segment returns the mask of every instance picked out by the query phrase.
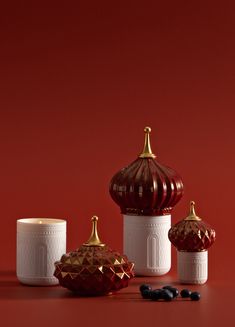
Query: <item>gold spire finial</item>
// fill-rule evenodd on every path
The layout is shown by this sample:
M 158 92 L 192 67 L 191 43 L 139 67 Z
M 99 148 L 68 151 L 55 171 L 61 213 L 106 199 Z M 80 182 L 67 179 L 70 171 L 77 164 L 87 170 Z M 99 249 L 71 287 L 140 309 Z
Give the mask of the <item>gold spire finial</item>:
M 184 219 L 187 220 L 196 220 L 198 221 L 202 219 L 196 215 L 195 210 L 195 203 L 194 201 L 190 201 L 190 211 L 189 215 Z
M 157 157 L 152 153 L 150 142 L 150 136 L 151 128 L 149 127 L 145 127 L 144 129 L 145 135 L 145 139 L 143 151 L 139 156 L 139 157 L 144 158 L 153 158 Z
M 93 216 L 91 220 L 92 222 L 92 231 L 90 237 L 87 242 L 82 245 L 89 246 L 104 246 L 106 245 L 102 243 L 98 235 L 97 228 L 97 224 L 98 218 L 97 216 Z

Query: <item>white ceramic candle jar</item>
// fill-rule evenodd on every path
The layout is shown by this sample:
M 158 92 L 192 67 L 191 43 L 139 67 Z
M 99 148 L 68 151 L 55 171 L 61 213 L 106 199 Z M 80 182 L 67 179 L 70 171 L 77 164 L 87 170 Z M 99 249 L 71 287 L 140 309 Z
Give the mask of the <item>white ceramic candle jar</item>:
M 171 269 L 171 244 L 168 238 L 168 232 L 171 226 L 171 215 L 159 216 L 138 216 L 124 215 L 124 252 L 128 257 L 132 261 L 135 263 L 135 274 L 145 276 L 158 276 L 166 274 Z
M 184 284 L 203 284 L 207 281 L 208 277 L 208 251 L 204 250 L 206 251 L 196 252 L 177 251 L 177 261 L 179 281 Z
M 41 286 L 46 285 L 54 285 L 58 284 L 58 280 L 53 276 L 54 270 L 54 265 L 55 261 L 59 260 L 62 254 L 66 253 L 66 221 L 61 219 L 41 218 L 26 218 L 17 220 L 17 277 L 21 283 L 32 285 L 37 285 Z

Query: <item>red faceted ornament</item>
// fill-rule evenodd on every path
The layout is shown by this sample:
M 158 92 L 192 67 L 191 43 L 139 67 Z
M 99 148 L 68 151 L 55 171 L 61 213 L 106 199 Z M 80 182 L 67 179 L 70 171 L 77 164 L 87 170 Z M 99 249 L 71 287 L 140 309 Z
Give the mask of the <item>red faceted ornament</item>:
M 92 296 L 103 295 L 118 291 L 122 288 L 127 287 L 130 279 L 134 277 L 134 273 L 133 270 L 134 264 L 128 261 L 127 257 L 116 251 L 114 251 L 100 241 L 97 232 L 97 222 L 98 218 L 95 215 L 92 219 L 93 226 L 91 235 L 87 243 L 85 243 L 78 249 L 62 256 L 61 260 L 55 263 L 56 270 L 55 268 L 54 276 L 58 278 L 60 285 L 82 296 Z
M 168 234 L 169 239 L 173 245 L 177 248 L 178 251 L 197 252 L 206 250 L 214 243 L 216 234 L 214 229 L 213 229 L 206 223 L 201 220 L 195 213 L 195 203 L 191 200 L 190 207 L 190 213 L 188 217 L 172 226 Z
M 155 160 L 155 156 L 152 152 L 150 144 L 150 139 L 149 135 L 152 130 L 148 127 L 144 128 L 145 134 L 145 143 L 143 152 L 136 160 L 126 167 L 122 169 L 114 175 L 110 183 L 110 194 L 113 200 L 120 206 L 122 214 L 135 215 L 147 215 L 151 216 L 169 214 L 174 206 L 176 205 L 183 195 L 183 183 L 181 177 L 172 169 L 159 163 Z

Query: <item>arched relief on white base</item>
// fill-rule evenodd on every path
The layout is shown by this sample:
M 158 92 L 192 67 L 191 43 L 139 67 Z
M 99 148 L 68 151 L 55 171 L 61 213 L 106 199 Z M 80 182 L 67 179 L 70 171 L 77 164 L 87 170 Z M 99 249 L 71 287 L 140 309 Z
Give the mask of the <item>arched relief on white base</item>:
M 47 248 L 46 244 L 39 243 L 36 247 L 35 259 L 36 263 L 35 267 L 37 268 L 35 272 L 35 276 L 46 277 L 47 275 Z
M 159 239 L 158 235 L 154 234 L 150 234 L 147 239 L 147 268 L 152 269 L 157 269 L 155 268 L 159 267 L 160 263 L 159 251 L 160 247 L 159 243 Z

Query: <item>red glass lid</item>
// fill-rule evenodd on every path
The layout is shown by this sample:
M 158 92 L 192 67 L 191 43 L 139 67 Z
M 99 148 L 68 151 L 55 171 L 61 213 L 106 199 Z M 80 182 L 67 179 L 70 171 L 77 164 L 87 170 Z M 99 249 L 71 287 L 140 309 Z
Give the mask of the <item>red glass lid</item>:
M 178 251 L 183 251 L 194 252 L 207 250 L 210 246 L 214 243 L 216 234 L 214 229 L 195 214 L 195 202 L 191 200 L 190 205 L 190 212 L 188 216 L 183 220 L 177 223 L 169 229 L 168 237 L 172 244 L 176 247 Z
M 156 157 L 152 152 L 150 142 L 150 137 L 151 127 L 145 127 L 145 141 L 143 151 L 136 160 L 126 167 L 122 169 L 114 175 L 111 181 L 109 190 L 112 198 L 119 206 L 123 214 L 134 215 L 160 215 L 169 214 L 181 198 L 183 194 L 183 183 L 181 178 L 173 169 L 161 164 L 155 159 Z
M 134 277 L 134 272 L 133 270 L 134 264 L 128 261 L 127 257 L 112 249 L 100 241 L 97 231 L 97 225 L 98 217 L 94 216 L 92 219 L 92 232 L 89 240 L 76 250 L 66 254 L 61 257 L 61 260 L 55 263 L 56 268 L 54 274 L 58 278 L 60 285 L 82 296 L 103 295 L 117 291 L 124 287 L 127 287 L 130 279 Z

